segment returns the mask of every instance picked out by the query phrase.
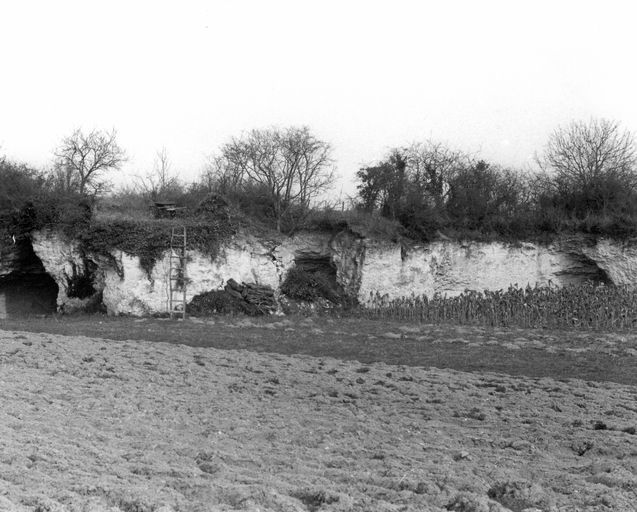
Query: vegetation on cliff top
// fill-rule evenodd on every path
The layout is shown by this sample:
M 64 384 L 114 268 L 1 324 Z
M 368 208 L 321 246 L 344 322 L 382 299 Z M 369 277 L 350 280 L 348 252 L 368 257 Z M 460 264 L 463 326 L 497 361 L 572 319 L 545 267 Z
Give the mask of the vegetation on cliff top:
M 221 241 L 239 229 L 261 233 L 292 233 L 298 230 L 351 230 L 364 236 L 422 241 L 441 239 L 508 240 L 546 240 L 572 233 L 625 238 L 637 235 L 637 152 L 632 134 L 621 130 L 617 123 L 595 119 L 559 128 L 552 134 L 543 152 L 537 158 L 537 172 L 524 172 L 507 168 L 430 140 L 392 149 L 384 160 L 358 170 L 358 193 L 348 201 L 316 203 L 334 178 L 330 145 L 314 136 L 308 128 L 256 130 L 227 142 L 209 162 L 199 181 L 183 183 L 174 172 L 165 149 L 158 152 L 155 166 L 131 185 L 109 192 L 107 175 L 118 170 L 126 158 L 113 133 L 77 131 L 62 141 L 51 170 L 41 171 L 0 158 L 0 222 L 4 238 L 27 236 L 34 229 L 50 228 L 80 241 L 85 250 L 105 254 L 116 248 L 139 256 L 146 270 L 168 246 L 171 227 L 180 223 L 188 228 L 190 245 L 214 257 Z M 156 200 L 180 205 L 175 218 L 158 218 L 148 209 Z
M 632 134 L 621 130 L 617 123 L 604 120 L 590 120 L 559 128 L 552 134 L 543 153 L 536 157 L 538 171 L 525 173 L 504 167 L 430 141 L 392 149 L 385 160 L 359 170 L 359 206 L 367 212 L 378 212 L 382 217 L 397 222 L 411 238 L 427 240 L 440 233 L 452 238 L 470 236 L 492 236 L 511 239 L 538 238 L 576 232 L 622 238 L 637 234 L 637 149 Z
M 220 214 L 213 208 L 206 209 L 207 200 L 200 201 L 200 208 L 178 218 L 155 218 L 147 207 L 116 213 L 109 211 L 107 202 L 99 202 L 75 193 L 48 193 L 44 187 L 34 194 L 21 207 L 4 212 L 1 234 L 5 243 L 10 244 L 13 239 L 28 237 L 33 230 L 51 230 L 79 242 L 81 251 L 111 258 L 113 250 L 117 249 L 139 257 L 142 268 L 149 274 L 158 258 L 169 248 L 172 228 L 183 226 L 187 228 L 188 246 L 214 258 L 219 250 L 221 243 L 235 232 L 235 224 L 229 216 Z

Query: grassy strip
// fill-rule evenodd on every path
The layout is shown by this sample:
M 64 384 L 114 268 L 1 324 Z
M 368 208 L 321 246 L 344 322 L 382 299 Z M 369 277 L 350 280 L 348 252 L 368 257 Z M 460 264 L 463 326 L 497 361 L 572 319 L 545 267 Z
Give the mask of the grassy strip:
M 459 327 L 448 325 L 412 326 L 415 332 L 403 330 L 404 322 L 377 321 L 361 318 L 340 318 L 270 317 L 248 318 L 243 316 L 217 315 L 210 319 L 175 320 L 79 314 L 59 316 L 0 319 L 0 330 L 40 332 L 118 340 L 142 340 L 202 347 L 318 357 L 357 361 L 362 364 L 378 362 L 394 365 L 449 368 L 460 371 L 479 372 L 487 371 L 535 377 L 572 378 L 637 385 L 636 357 L 625 352 L 624 348 L 635 348 L 635 334 L 621 335 L 622 342 L 611 352 L 599 348 L 619 339 L 613 334 L 542 330 L 511 331 L 480 327 Z M 513 338 L 526 340 L 517 351 L 505 348 Z M 538 344 L 553 350 L 537 349 Z

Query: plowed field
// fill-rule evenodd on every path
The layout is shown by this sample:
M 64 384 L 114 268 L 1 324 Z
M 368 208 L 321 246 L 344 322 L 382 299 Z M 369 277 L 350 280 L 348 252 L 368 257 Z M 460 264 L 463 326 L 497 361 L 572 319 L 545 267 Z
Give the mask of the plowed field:
M 59 334 L 25 332 L 26 324 L 1 322 L 0 339 L 0 510 L 141 512 L 178 510 L 367 511 L 637 511 L 637 429 L 636 338 L 631 335 L 552 333 L 368 323 L 319 319 L 272 321 L 231 320 L 171 322 L 155 320 L 110 319 L 99 325 L 97 317 L 60 323 L 50 320 L 31 321 L 33 329 L 66 332 Z M 96 335 L 121 338 L 125 327 L 134 339 L 114 341 Z

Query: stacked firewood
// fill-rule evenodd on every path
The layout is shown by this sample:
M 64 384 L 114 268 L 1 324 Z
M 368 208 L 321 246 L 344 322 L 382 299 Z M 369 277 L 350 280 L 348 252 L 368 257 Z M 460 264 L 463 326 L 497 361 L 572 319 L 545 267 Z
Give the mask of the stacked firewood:
M 230 278 L 223 290 L 213 290 L 202 293 L 194 297 L 187 307 L 189 314 L 196 316 L 205 316 L 218 313 L 225 314 L 241 313 L 254 316 L 270 314 L 276 311 L 278 306 L 272 288 L 265 286 L 254 284 L 239 283 Z
M 229 279 L 224 289 L 227 293 L 236 299 L 245 303 L 245 311 L 251 314 L 268 314 L 276 311 L 277 307 L 274 292 L 271 287 L 267 286 L 248 283 L 239 283 L 233 279 Z

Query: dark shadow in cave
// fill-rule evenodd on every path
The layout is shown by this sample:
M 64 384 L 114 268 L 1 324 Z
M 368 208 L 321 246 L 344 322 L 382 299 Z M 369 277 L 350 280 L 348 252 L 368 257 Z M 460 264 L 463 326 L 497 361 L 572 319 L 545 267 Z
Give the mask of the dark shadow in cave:
M 37 314 L 52 314 L 56 312 L 57 306 L 58 285 L 48 273 L 26 274 L 14 273 L 0 279 L 0 318 Z
M 24 240 L 13 246 L 2 251 L 3 260 L 10 265 L 12 271 L 0 277 L 0 318 L 28 315 L 39 315 L 56 313 L 57 307 L 58 285 L 46 271 L 40 260 L 34 252 L 30 240 Z
M 309 251 L 298 251 L 295 257 L 295 264 L 294 269 L 302 272 L 306 281 L 305 285 L 315 290 L 318 295 L 330 301 L 335 304 L 342 304 L 347 303 L 348 299 L 342 287 L 338 282 L 337 277 L 337 269 L 330 255 L 321 254 Z

